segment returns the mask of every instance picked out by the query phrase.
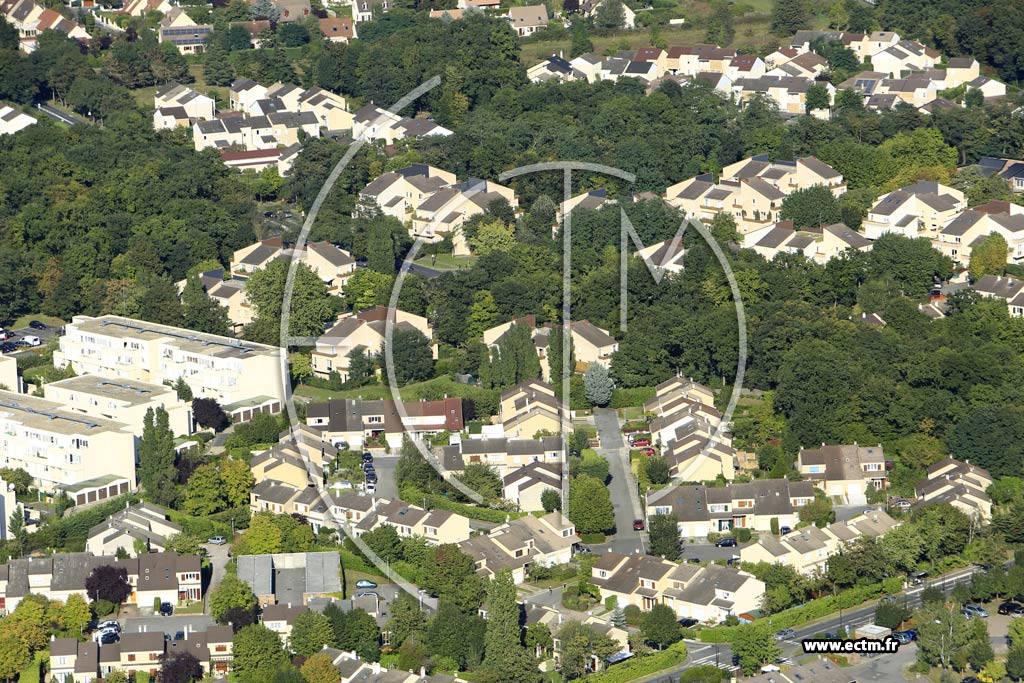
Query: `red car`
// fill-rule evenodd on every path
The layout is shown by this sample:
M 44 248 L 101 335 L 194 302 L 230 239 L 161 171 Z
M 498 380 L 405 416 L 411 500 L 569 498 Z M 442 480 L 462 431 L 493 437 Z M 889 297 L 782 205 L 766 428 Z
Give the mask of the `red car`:
M 656 451 L 652 448 L 649 447 L 641 449 L 641 453 L 646 456 L 652 456 L 656 455 Z
M 633 522 L 633 529 L 636 531 L 643 531 L 645 528 L 645 523 L 643 519 L 638 519 Z
M 651 441 L 645 438 L 641 438 L 631 442 L 631 447 L 636 448 L 643 447 L 647 447 L 651 446 Z

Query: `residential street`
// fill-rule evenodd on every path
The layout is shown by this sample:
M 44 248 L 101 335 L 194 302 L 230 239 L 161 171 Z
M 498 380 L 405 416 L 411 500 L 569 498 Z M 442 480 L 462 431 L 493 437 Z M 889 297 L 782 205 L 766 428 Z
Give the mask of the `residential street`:
M 644 533 L 632 531 L 633 520 L 643 518 L 642 510 L 634 481 L 629 469 L 628 452 L 622 438 L 619 421 L 615 411 L 608 409 L 595 409 L 594 416 L 602 447 L 596 452 L 609 461 L 611 478 L 608 487 L 615 512 L 616 532 L 602 548 L 609 546 L 619 552 L 631 552 L 635 549 L 642 547 Z
M 212 545 L 207 543 L 203 545 L 211 562 L 211 575 L 210 582 L 203 595 L 208 597 L 224 578 L 229 557 L 230 545 Z M 206 598 L 204 610 L 205 614 L 210 614 L 210 603 Z M 232 539 L 228 539 L 229 544 Z

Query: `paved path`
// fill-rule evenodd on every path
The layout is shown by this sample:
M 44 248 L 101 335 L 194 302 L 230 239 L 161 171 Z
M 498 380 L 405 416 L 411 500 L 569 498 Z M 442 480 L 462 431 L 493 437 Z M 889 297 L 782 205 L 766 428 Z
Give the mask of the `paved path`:
M 82 124 L 84 121 L 74 116 L 60 110 L 50 105 L 43 103 L 37 103 L 35 107 L 48 117 L 58 122 L 68 125 Z
M 613 538 L 617 541 L 627 540 L 634 543 L 643 537 L 643 533 L 633 531 L 632 526 L 634 520 L 643 518 L 642 510 L 635 482 L 629 468 L 628 451 L 622 439 L 618 417 L 614 410 L 606 409 L 595 409 L 594 416 L 602 447 L 596 451 L 608 460 L 611 477 L 608 487 L 615 513 L 616 532 Z
M 219 585 L 226 573 L 226 567 L 228 560 L 230 545 L 219 545 L 203 544 L 211 563 L 211 575 L 210 582 L 204 593 L 205 599 L 204 613 L 210 615 L 210 605 L 209 596 Z M 229 544 L 233 539 L 228 539 Z

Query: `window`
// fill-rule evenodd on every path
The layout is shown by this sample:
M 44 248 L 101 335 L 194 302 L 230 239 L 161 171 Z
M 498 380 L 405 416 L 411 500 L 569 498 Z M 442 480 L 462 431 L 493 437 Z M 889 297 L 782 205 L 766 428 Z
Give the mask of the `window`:
M 128 654 L 127 658 L 129 662 L 134 662 L 136 659 L 136 655 L 134 654 Z
M 810 465 L 807 469 L 808 473 L 819 473 L 823 472 L 823 465 Z

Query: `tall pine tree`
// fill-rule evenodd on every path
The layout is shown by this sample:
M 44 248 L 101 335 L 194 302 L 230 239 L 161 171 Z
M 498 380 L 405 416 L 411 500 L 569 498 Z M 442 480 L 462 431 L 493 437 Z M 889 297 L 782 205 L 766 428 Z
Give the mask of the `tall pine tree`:
M 219 37 L 210 38 L 204 57 L 203 73 L 205 82 L 210 85 L 221 86 L 228 86 L 234 79 L 234 69 L 229 59 L 227 51 Z
M 223 335 L 227 333 L 229 322 L 227 311 L 209 296 L 204 286 L 197 276 L 191 276 L 187 280 L 182 293 L 182 309 L 185 327 L 192 330 L 213 334 Z
M 809 23 L 810 15 L 806 0 L 776 0 L 772 17 L 771 30 L 774 35 L 787 36 L 807 27 Z
M 173 502 L 176 496 L 176 492 L 174 484 L 176 476 L 175 461 L 174 436 L 170 429 L 167 411 L 160 406 L 155 411 L 151 408 L 147 410 L 144 420 L 143 433 L 139 443 L 139 480 L 150 497 L 158 504 L 167 505 Z
M 516 589 L 511 575 L 507 570 L 499 573 L 489 585 L 487 593 L 487 622 L 485 634 L 485 650 L 484 667 L 492 672 L 500 675 L 500 680 L 512 683 L 535 683 L 538 679 L 538 671 L 535 663 L 521 643 L 520 607 L 516 598 Z

